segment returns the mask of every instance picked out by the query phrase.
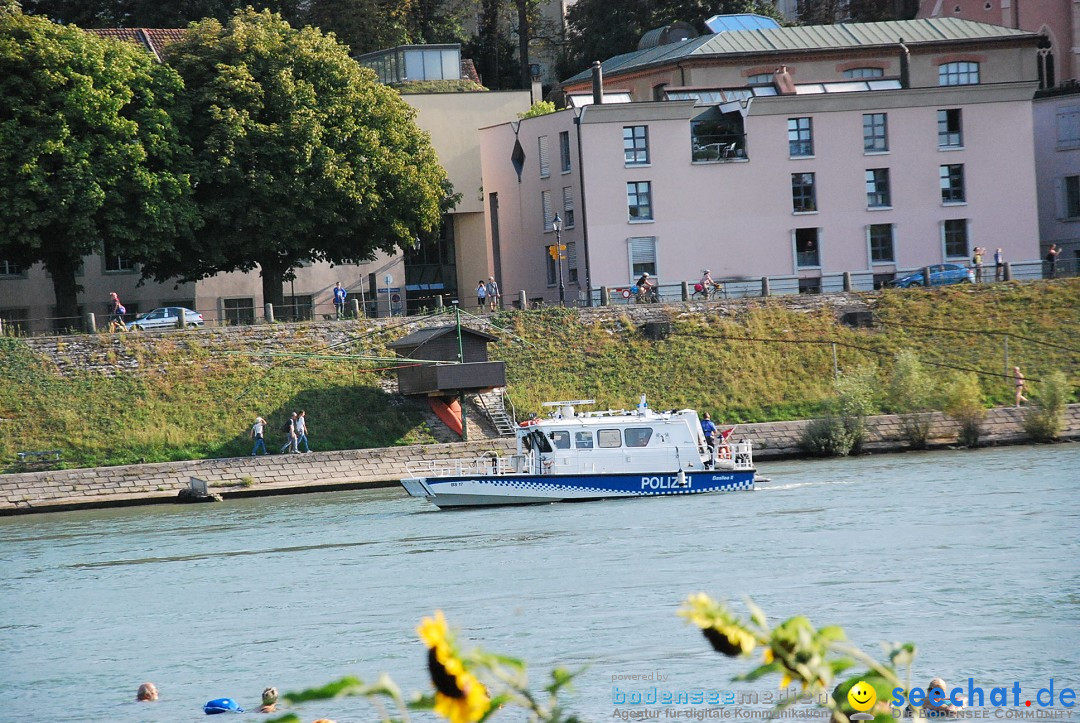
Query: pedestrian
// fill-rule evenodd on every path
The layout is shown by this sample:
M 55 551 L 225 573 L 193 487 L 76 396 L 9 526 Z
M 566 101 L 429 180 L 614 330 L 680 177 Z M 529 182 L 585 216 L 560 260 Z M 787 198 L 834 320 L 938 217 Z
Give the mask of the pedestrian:
M 1048 263 L 1048 278 L 1052 279 L 1056 277 L 1056 269 L 1057 261 L 1060 250 L 1055 243 L 1051 245 L 1046 256 L 1046 260 Z
M 158 692 L 155 685 L 151 682 L 145 682 L 139 686 L 137 693 L 137 702 L 154 702 L 158 700 Z
M 483 314 L 485 310 L 487 292 L 487 288 L 482 278 L 478 283 L 476 291 L 479 313 Z
M 982 274 L 983 270 L 983 256 L 985 249 L 981 247 L 975 247 L 972 259 L 972 262 L 974 267 L 975 283 L 982 283 L 983 278 Z
M 310 449 L 307 436 L 307 432 L 306 411 L 301 410 L 295 421 L 295 429 L 297 441 L 296 447 L 297 451 L 301 441 L 305 447 L 304 453 L 309 453 Z
M 251 456 L 256 456 L 260 448 L 264 455 L 268 454 L 264 441 L 265 421 L 261 416 L 257 416 L 251 429 L 250 435 L 255 441 Z
M 1003 251 L 1000 247 L 996 249 L 994 256 L 995 266 L 995 281 L 1002 281 L 1004 278 L 1004 268 Z
M 498 285 L 493 276 L 489 276 L 488 282 L 486 286 L 486 292 L 490 310 L 495 313 L 501 296 Z
M 279 453 L 284 454 L 291 451 L 297 453 L 296 442 L 297 444 L 296 429 L 296 423 L 297 413 L 293 412 L 281 429 L 286 434 L 286 442 L 281 448 Z
M 339 321 L 345 318 L 345 301 L 347 296 L 347 292 L 342 286 L 341 282 L 339 280 L 333 290 L 333 302 L 335 307 L 336 317 Z
M 121 331 L 127 331 L 123 316 L 126 312 L 126 308 L 122 304 L 116 292 L 110 292 L 110 303 L 111 307 L 109 319 L 109 326 L 110 332 Z
M 1027 397 L 1023 395 L 1023 393 L 1025 386 L 1025 378 L 1018 366 L 1014 366 L 1015 400 L 1015 406 L 1018 407 L 1024 402 L 1028 401 Z

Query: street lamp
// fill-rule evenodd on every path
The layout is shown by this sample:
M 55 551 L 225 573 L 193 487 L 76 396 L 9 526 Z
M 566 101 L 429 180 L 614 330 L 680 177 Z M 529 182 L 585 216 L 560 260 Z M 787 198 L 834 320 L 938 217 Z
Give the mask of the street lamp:
M 556 241 L 555 250 L 558 267 L 558 276 L 559 298 L 560 306 L 564 306 L 565 302 L 565 294 L 563 278 L 562 261 L 562 249 L 561 238 L 562 220 L 557 212 L 552 222 L 553 228 L 556 234 Z

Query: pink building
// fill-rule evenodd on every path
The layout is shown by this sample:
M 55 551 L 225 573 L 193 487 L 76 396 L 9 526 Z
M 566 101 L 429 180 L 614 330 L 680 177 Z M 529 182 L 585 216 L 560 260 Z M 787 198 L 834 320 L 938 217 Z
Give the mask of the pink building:
M 770 277 L 774 292 L 839 290 L 843 272 L 850 272 L 855 288 L 871 288 L 903 271 L 941 263 L 969 264 L 975 246 L 1004 249 L 1010 261 L 1039 259 L 1031 103 L 1036 84 L 1035 35 L 963 22 L 913 21 L 824 28 L 795 28 L 727 33 L 670 46 L 612 59 L 605 71 L 605 94 L 619 92 L 634 102 L 588 105 L 481 130 L 481 158 L 492 245 L 507 293 L 519 289 L 550 302 L 558 299 L 559 265 L 548 249 L 556 243 L 555 214 L 560 215 L 564 284 L 569 302 L 605 287 L 626 287 L 645 270 L 657 277 L 669 296 L 677 283 L 699 279 L 706 268 L 737 292 L 760 289 L 760 277 Z M 563 84 L 571 96 L 587 88 L 582 75 Z M 904 37 L 910 56 L 904 59 L 894 37 Z M 847 47 L 830 43 L 843 34 L 850 38 Z M 693 53 L 711 43 L 710 53 Z

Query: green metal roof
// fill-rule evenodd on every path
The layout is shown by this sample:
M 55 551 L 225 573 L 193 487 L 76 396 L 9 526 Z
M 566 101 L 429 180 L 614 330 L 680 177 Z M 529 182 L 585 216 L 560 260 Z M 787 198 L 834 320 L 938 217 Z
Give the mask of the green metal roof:
M 662 65 L 684 59 L 735 54 L 763 54 L 896 45 L 901 37 L 906 45 L 1035 36 L 1030 32 L 954 18 L 935 18 L 915 20 L 785 27 L 770 29 L 730 31 L 616 56 L 601 63 L 605 75 L 615 75 L 644 67 Z M 575 83 L 592 77 L 587 69 L 563 82 Z

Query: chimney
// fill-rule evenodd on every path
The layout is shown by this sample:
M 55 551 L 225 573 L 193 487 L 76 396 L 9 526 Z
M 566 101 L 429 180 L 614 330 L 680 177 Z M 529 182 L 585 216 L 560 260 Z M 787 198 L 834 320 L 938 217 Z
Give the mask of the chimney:
M 774 72 L 774 83 L 778 91 L 779 95 L 794 95 L 796 92 L 794 83 L 789 72 L 786 65 L 778 67 Z
M 600 61 L 595 61 L 592 65 L 592 81 L 593 103 L 598 105 L 603 103 L 603 86 L 602 67 Z
M 905 89 L 910 88 L 910 53 L 908 48 L 904 43 L 903 38 L 899 38 L 900 54 L 899 60 L 900 64 L 900 78 L 901 88 Z

